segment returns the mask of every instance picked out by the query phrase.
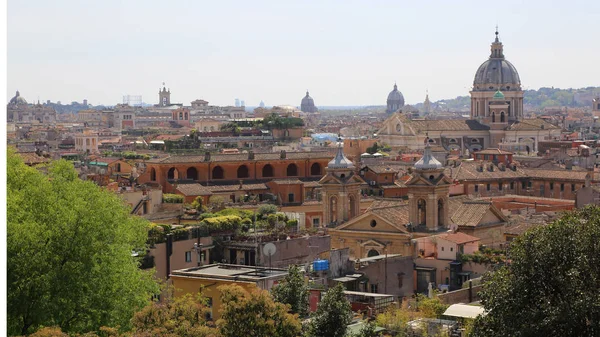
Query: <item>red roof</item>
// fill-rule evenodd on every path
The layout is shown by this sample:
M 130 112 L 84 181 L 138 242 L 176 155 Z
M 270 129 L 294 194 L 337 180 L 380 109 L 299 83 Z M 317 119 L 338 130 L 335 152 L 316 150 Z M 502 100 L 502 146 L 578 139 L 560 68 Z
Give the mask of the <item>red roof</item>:
M 457 244 L 461 244 L 478 241 L 480 240 L 479 238 L 460 232 L 456 232 L 458 233 L 438 235 L 438 237 L 445 240 L 456 243 Z

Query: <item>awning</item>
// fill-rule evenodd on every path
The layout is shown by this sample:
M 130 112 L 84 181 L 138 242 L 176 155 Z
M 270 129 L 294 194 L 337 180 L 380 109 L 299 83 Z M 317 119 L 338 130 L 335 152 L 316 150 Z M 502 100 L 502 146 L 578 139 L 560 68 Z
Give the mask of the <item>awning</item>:
M 450 305 L 443 315 L 453 317 L 471 318 L 475 318 L 480 315 L 485 315 L 484 308 L 480 306 L 476 306 L 461 304 L 454 304 Z

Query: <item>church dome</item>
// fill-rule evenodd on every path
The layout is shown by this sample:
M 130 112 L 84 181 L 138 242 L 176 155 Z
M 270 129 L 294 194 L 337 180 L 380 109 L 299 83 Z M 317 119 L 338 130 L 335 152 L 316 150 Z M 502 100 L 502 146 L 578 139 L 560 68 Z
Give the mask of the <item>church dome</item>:
M 398 89 L 396 84 L 394 84 L 394 89 L 388 94 L 387 101 L 387 107 L 386 112 L 389 113 L 393 113 L 399 110 L 403 107 L 405 102 L 404 99 L 403 95 Z
M 499 100 L 505 99 L 505 96 L 499 89 L 493 96 L 494 99 L 501 99 Z
M 443 167 L 442 163 L 440 162 L 432 155 L 431 150 L 429 143 L 427 143 L 425 147 L 425 150 L 423 156 L 420 160 L 415 163 L 414 168 L 417 170 L 433 170 L 442 169 Z
M 505 59 L 503 52 L 503 46 L 498 37 L 498 32 L 496 31 L 496 37 L 491 46 L 491 53 L 489 59 L 482 63 L 476 72 L 473 84 L 474 90 L 479 91 L 495 91 L 501 89 L 505 91 L 521 91 L 521 83 L 519 75 L 514 65 Z
M 306 112 L 317 112 L 318 110 L 315 105 L 312 97 L 310 97 L 309 93 L 307 90 L 306 95 L 302 100 L 301 103 L 301 111 Z
M 26 100 L 21 96 L 20 95 L 19 91 L 16 91 L 16 94 L 9 102 L 10 105 L 26 105 L 28 104 Z

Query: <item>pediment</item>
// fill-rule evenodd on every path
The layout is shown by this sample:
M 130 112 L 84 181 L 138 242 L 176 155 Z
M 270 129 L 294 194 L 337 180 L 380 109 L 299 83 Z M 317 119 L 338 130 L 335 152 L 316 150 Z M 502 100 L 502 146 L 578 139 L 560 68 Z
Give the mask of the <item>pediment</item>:
M 453 184 L 453 180 L 447 176 L 446 175 L 442 175 L 442 177 L 438 179 L 431 180 L 426 178 L 419 174 L 414 174 L 411 179 L 407 182 L 405 183 L 408 187 L 408 185 L 415 186 L 434 186 L 447 185 L 451 185 Z
M 401 228 L 389 221 L 389 220 L 382 217 L 369 211 L 355 218 L 350 220 L 344 224 L 334 229 L 336 230 L 343 231 L 360 231 L 378 233 L 403 234 L 409 233 L 406 230 Z M 372 221 L 375 221 L 375 227 L 371 226 Z

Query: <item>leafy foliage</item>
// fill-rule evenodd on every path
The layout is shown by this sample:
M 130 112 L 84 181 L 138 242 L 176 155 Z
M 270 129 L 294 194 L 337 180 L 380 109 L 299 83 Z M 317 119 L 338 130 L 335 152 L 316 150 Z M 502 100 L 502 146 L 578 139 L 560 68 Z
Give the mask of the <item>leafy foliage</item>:
M 267 291 L 257 289 L 247 292 L 241 287 L 236 285 L 219 287 L 222 302 L 221 317 L 217 322 L 217 324 L 223 337 L 254 336 L 294 337 L 299 335 L 301 327 L 296 315 L 289 314 L 287 305 L 275 302 Z
M 417 294 L 417 310 L 421 313 L 420 316 L 427 318 L 440 318 L 448 307 L 448 305 L 444 304 L 439 298 L 439 297 L 435 295 L 431 298 L 422 294 Z
M 290 265 L 288 269 L 288 274 L 283 281 L 271 289 L 274 300 L 281 303 L 288 304 L 292 313 L 298 314 L 302 317 L 306 316 L 308 312 L 309 298 L 309 291 L 308 286 L 304 279 L 304 276 L 299 267 L 295 265 Z
M 171 194 L 165 193 L 167 194 L 163 194 L 163 202 L 166 203 L 183 203 L 184 201 L 184 197 L 183 195 L 175 194 Z
M 313 337 L 341 337 L 345 336 L 347 328 L 352 319 L 352 315 L 351 306 L 344 293 L 344 286 L 339 282 L 335 287 L 330 288 L 325 294 L 316 311 L 308 327 L 308 336 Z
M 117 196 L 98 187 L 92 183 L 79 180 L 71 163 L 64 161 L 53 162 L 49 167 L 47 175 L 25 165 L 17 154 L 9 149 L 7 171 L 7 245 L 8 331 L 10 335 L 31 333 L 43 326 L 57 326 L 66 332 L 96 331 L 102 325 L 127 327 L 134 312 L 147 304 L 152 294 L 158 292 L 158 286 L 152 278 L 152 273 L 138 269 L 139 261 L 130 254 L 135 249 L 146 246 L 148 223 L 144 220 L 130 215 L 129 210 Z
M 228 231 L 235 230 L 239 228 L 241 224 L 241 219 L 239 216 L 229 215 L 227 216 L 218 216 L 214 217 L 206 218 L 202 220 L 201 225 L 205 226 L 211 233 L 215 232 Z
M 275 113 L 274 113 L 264 118 L 262 123 L 264 127 L 271 130 L 274 129 L 286 129 L 298 127 L 304 127 L 304 122 L 301 118 L 291 117 L 282 117 Z
M 487 315 L 476 319 L 473 336 L 587 336 L 598 335 L 600 331 L 600 295 L 597 290 L 600 285 L 600 207 L 587 207 L 583 209 L 568 213 L 550 225 L 537 227 L 525 233 L 512 242 L 509 254 L 510 263 L 484 278 L 484 286 L 480 293 L 481 301 L 487 311 Z
M 257 213 L 262 217 L 265 215 L 272 214 L 276 213 L 278 210 L 277 206 L 272 204 L 265 204 L 260 206 L 259 206 L 257 210 Z

